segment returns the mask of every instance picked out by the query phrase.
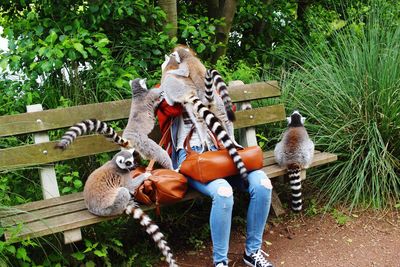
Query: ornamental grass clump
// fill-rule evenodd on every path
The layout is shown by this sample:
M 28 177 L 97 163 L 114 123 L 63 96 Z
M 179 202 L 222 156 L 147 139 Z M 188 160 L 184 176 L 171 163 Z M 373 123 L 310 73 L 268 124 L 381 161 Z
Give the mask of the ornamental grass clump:
M 376 208 L 386 207 L 400 199 L 400 27 L 391 21 L 387 21 L 379 12 L 373 11 L 362 31 L 353 31 L 351 27 L 335 35 L 332 41 L 307 52 L 302 48 L 297 56 L 301 63 L 288 75 L 283 84 L 289 108 L 298 108 L 307 117 L 306 126 L 314 140 L 318 149 L 339 154 L 339 161 L 314 173 L 315 180 L 320 188 L 322 196 L 328 198 L 328 204 L 343 202 L 353 207 L 360 205 L 371 205 Z

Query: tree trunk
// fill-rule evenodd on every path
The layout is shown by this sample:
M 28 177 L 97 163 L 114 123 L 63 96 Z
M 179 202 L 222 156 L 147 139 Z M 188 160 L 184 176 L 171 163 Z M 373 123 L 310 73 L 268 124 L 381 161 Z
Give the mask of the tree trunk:
M 175 0 L 159 0 L 159 5 L 161 8 L 166 14 L 166 24 L 168 24 L 172 25 L 172 27 L 168 32 L 168 34 L 170 38 L 178 36 L 177 35 L 177 1 Z
M 207 0 L 208 14 L 209 17 L 212 18 L 218 18 L 219 12 L 219 7 L 220 5 L 219 0 Z
M 214 54 L 212 59 L 212 63 L 216 63 L 217 60 L 226 53 L 229 36 L 229 35 L 236 10 L 237 2 L 236 0 L 225 0 L 223 6 L 221 6 L 221 1 L 220 4 L 220 18 L 225 18 L 225 25 L 221 26 L 220 25 L 217 29 L 216 39 L 217 43 L 222 43 L 223 45 L 224 46 L 218 48 Z

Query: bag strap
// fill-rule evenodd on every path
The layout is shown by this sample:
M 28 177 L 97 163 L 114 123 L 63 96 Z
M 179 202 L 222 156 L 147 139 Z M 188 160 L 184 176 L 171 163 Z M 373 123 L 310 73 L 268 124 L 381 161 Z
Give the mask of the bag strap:
M 162 137 L 159 143 L 160 146 L 162 147 L 165 143 L 169 134 L 170 134 L 170 129 L 172 125 L 172 119 L 171 121 L 165 132 Z M 146 172 L 151 172 L 154 168 L 155 161 L 153 158 L 149 163 L 147 167 L 146 168 Z
M 190 145 L 190 142 L 189 142 L 191 138 L 195 128 L 194 124 L 185 139 L 184 144 L 184 149 L 186 150 L 187 154 L 194 153 L 198 153 L 193 151 Z M 216 148 L 219 150 L 224 149 L 224 147 L 217 139 L 214 133 L 209 130 L 207 132 Z

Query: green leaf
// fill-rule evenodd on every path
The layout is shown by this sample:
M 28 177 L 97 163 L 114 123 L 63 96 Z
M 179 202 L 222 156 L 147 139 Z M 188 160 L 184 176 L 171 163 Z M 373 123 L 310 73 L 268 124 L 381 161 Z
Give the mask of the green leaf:
M 112 242 L 116 245 L 120 247 L 124 246 L 123 245 L 121 241 L 117 239 L 113 238 L 115 239 L 112 239 Z
M 101 39 L 97 42 L 94 44 L 98 47 L 102 47 L 106 46 L 109 42 L 110 41 L 106 38 L 103 38 Z
M 68 183 L 72 181 L 73 177 L 71 176 L 64 176 L 63 178 L 63 182 L 64 181 Z
M 161 55 L 162 54 L 160 50 L 158 49 L 153 49 L 152 52 L 154 55 Z
M 92 261 L 88 261 L 87 263 L 86 261 L 85 267 L 95 267 L 96 266 L 94 262 Z
M 72 254 L 71 255 L 71 256 L 80 261 L 81 261 L 85 258 L 85 254 L 79 251 L 77 252 L 76 252 Z
M 201 44 L 196 48 L 198 49 L 196 49 L 198 53 L 199 53 L 203 52 L 206 48 L 206 47 L 203 43 L 199 43 Z
M 95 249 L 94 254 L 97 255 L 99 257 L 103 257 L 107 256 L 107 252 L 106 251 L 96 250 Z
M 55 54 L 58 58 L 62 58 L 64 55 L 64 54 L 60 49 L 56 48 L 53 50 Z
M 62 192 L 63 194 L 68 193 L 72 191 L 72 188 L 70 187 L 64 187 L 62 190 Z
M 88 56 L 87 52 L 84 49 L 83 45 L 80 43 L 74 43 L 73 45 L 76 50 L 82 54 L 84 58 L 87 58 Z
M 6 246 L 6 250 L 10 253 L 14 255 L 15 255 L 16 251 L 16 250 L 15 246 L 11 245 L 10 246 Z
M 45 39 L 45 41 L 52 44 L 57 40 L 58 36 L 56 32 L 54 31 L 50 31 L 50 32 L 49 36 Z
M 82 187 L 83 185 L 82 181 L 78 180 L 74 180 L 74 182 L 73 183 L 75 188 L 78 189 Z
M 22 259 L 24 261 L 31 262 L 30 258 L 28 256 L 25 248 L 21 247 L 17 249 L 16 258 L 18 259 Z
M 0 62 L 0 67 L 2 70 L 6 70 L 8 64 L 8 60 L 7 58 L 3 58 Z
M 394 206 L 397 210 L 398 209 L 400 208 L 400 203 L 399 203 Z

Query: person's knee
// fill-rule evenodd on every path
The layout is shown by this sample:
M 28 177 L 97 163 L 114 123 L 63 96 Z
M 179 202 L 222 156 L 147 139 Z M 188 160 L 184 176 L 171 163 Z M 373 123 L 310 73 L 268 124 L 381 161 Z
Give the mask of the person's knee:
M 233 196 L 233 192 L 232 187 L 228 186 L 220 186 L 217 190 L 217 194 L 222 197 L 226 197 L 228 198 Z
M 250 181 L 249 190 L 250 194 L 258 193 L 269 196 L 271 193 L 273 187 L 271 181 L 264 172 L 260 170 L 255 170 L 257 171 L 252 172 L 249 177 L 249 183 Z
M 213 196 L 213 200 L 214 204 L 218 205 L 222 205 L 224 207 L 229 208 L 233 206 L 233 190 L 229 183 L 224 180 L 225 181 L 216 182 L 216 185 L 215 190 Z

